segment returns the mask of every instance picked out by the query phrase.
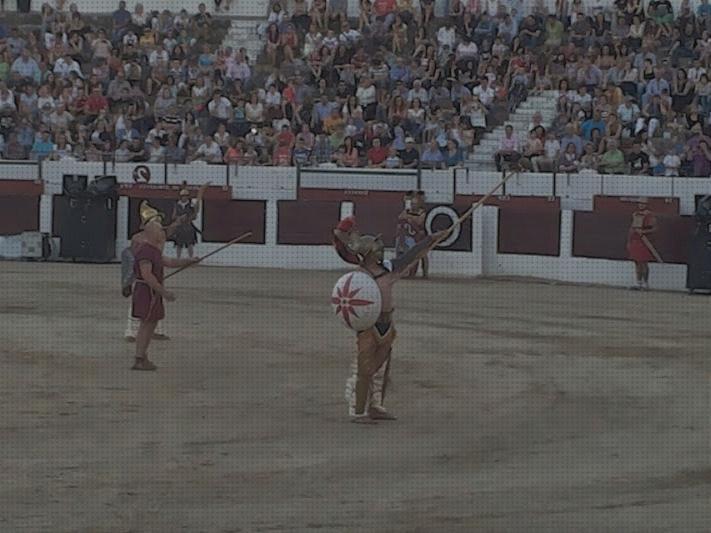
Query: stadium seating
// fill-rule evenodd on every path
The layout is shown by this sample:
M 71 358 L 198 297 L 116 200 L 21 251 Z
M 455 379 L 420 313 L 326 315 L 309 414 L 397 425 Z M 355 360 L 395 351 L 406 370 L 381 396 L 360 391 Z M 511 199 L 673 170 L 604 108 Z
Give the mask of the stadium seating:
M 443 2 L 400 0 L 287 0 L 216 1 L 208 5 L 178 0 L 167 5 L 156 0 L 128 5 L 107 0 L 70 3 L 61 0 L 41 6 L 40 13 L 9 14 L 0 25 L 0 153 L 5 160 L 37 159 L 169 163 L 201 161 L 211 164 L 394 168 L 446 168 L 467 166 L 476 171 L 513 170 L 543 172 L 711 176 L 711 85 L 707 75 L 711 44 L 703 35 L 711 29 L 711 6 L 703 2 L 693 9 L 687 1 L 654 0 L 646 6 L 638 0 L 595 3 L 540 2 L 503 4 L 473 0 Z

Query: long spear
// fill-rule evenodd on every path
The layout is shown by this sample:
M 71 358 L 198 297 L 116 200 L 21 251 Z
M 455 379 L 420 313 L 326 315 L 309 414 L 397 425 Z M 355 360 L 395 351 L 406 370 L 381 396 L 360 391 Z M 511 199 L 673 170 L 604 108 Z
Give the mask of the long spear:
M 225 249 L 230 246 L 239 242 L 251 236 L 253 232 L 247 232 L 242 235 L 232 240 L 215 250 L 198 259 L 198 260 L 192 263 L 183 266 L 168 274 L 164 278 L 164 280 L 169 278 L 179 273 L 188 268 L 198 264 L 207 258 Z
M 492 189 L 469 208 L 454 224 L 447 229 L 447 233 L 443 235 L 440 241 L 445 239 L 457 225 L 462 224 L 466 219 L 472 215 L 474 211 L 482 205 L 500 189 L 515 173 L 512 172 L 507 175 Z

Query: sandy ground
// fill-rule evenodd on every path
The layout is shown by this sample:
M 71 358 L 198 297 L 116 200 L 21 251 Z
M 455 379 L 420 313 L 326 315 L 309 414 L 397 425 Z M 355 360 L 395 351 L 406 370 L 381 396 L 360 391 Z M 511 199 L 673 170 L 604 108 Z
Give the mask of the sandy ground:
M 502 280 L 403 281 L 397 292 L 393 385 L 387 403 L 400 420 L 371 427 L 348 423 L 343 389 L 355 343 L 352 335 L 331 316 L 327 298 L 339 273 L 203 268 L 185 272 L 171 281 L 179 300 L 169 306 L 167 326 L 173 340 L 154 344 L 152 356 L 159 366 L 158 373 L 131 373 L 132 346 L 122 341 L 128 302 L 118 294 L 118 266 L 0 263 L 0 306 L 2 342 L 0 346 L 0 532 L 204 532 L 243 531 L 407 532 L 464 531 L 507 532 L 695 532 L 711 530 L 711 456 L 709 320 L 711 301 L 708 297 Z

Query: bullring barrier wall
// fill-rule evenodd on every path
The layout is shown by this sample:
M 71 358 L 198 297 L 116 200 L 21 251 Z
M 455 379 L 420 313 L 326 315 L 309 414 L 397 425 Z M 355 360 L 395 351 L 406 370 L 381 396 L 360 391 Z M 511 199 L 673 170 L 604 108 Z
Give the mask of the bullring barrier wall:
M 430 229 L 443 228 L 498 182 L 501 176 L 458 169 L 445 171 L 422 171 L 419 175 L 366 169 L 333 169 L 333 173 L 314 173 L 281 167 L 229 167 L 200 164 L 182 165 L 155 165 L 61 162 L 0 164 L 0 236 L 36 230 L 58 237 L 57 196 L 61 195 L 64 174 L 83 174 L 92 177 L 114 175 L 120 185 L 116 248 L 121 251 L 138 225 L 137 206 L 143 198 L 169 213 L 183 181 L 194 189 L 208 181 L 212 182 L 196 225 L 202 232 L 197 252 L 203 255 L 247 230 L 254 232 L 250 241 L 208 259 L 210 265 L 338 270 L 346 267 L 330 247 L 331 229 L 344 215 L 355 214 L 363 231 L 383 233 L 388 246 L 393 246 L 397 219 L 404 191 L 420 187 L 427 193 Z M 589 282 L 620 286 L 633 282 L 633 268 L 626 258 L 625 244 L 631 214 L 638 196 L 648 196 L 661 221 L 655 243 L 666 263 L 652 265 L 653 287 L 684 290 L 689 237 L 694 226 L 691 218 L 697 197 L 711 193 L 711 179 L 629 176 L 522 174 L 510 178 L 503 192 L 486 203 L 445 248 L 432 253 L 432 274 L 467 277 L 483 275 L 528 276 L 570 282 Z

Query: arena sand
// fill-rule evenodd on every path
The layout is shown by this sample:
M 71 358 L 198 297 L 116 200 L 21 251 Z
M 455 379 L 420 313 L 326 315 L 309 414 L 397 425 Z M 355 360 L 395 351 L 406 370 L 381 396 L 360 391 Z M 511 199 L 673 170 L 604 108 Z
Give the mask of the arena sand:
M 168 306 L 170 342 L 154 343 L 151 355 L 159 366 L 158 373 L 132 373 L 132 346 L 122 340 L 128 301 L 120 297 L 118 266 L 15 263 L 0 263 L 2 339 L 0 350 L 0 472 L 0 530 L 10 532 L 206 532 L 241 531 L 411 532 L 460 531 L 511 532 L 602 532 L 708 531 L 711 520 L 710 324 L 711 298 L 659 292 L 638 293 L 615 289 L 547 284 L 530 281 L 441 279 L 401 282 L 396 295 L 396 323 L 399 334 L 394 353 L 393 384 L 386 403 L 400 420 L 371 427 L 348 423 L 343 387 L 354 350 L 354 338 L 331 314 L 328 296 L 340 273 L 200 267 L 170 280 L 179 300 Z

